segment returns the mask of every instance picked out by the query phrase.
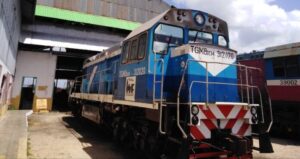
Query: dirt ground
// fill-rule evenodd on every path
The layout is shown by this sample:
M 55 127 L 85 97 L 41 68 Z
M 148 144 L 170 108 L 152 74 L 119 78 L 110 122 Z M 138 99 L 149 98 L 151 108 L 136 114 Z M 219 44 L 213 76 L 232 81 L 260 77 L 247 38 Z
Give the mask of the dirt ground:
M 89 158 L 98 159 L 142 159 L 138 157 L 136 152 L 132 152 L 132 150 L 126 149 L 126 146 L 121 146 L 113 142 L 109 135 L 101 130 L 95 127 L 95 125 L 85 121 L 79 120 L 67 113 L 51 112 L 53 113 L 38 114 L 34 114 L 29 117 L 28 140 L 28 154 L 30 159 L 41 159 L 39 158 L 48 159 L 91 159 Z M 290 141 L 279 139 L 272 139 L 274 149 L 275 153 L 271 154 L 259 154 L 258 152 L 254 152 L 254 159 L 300 159 L 300 146 L 299 142 Z M 259 141 L 255 140 L 255 145 L 257 145 Z

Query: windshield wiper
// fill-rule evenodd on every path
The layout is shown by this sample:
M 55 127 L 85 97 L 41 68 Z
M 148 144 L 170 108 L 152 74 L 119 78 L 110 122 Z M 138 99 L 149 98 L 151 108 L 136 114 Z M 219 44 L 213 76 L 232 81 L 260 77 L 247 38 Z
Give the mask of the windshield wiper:
M 199 34 L 198 30 L 194 38 L 194 43 L 195 43 L 198 37 L 198 32 Z
M 170 34 L 169 39 L 167 44 L 167 48 L 166 53 L 167 54 L 169 50 L 169 46 L 172 40 L 173 36 L 171 35 Z

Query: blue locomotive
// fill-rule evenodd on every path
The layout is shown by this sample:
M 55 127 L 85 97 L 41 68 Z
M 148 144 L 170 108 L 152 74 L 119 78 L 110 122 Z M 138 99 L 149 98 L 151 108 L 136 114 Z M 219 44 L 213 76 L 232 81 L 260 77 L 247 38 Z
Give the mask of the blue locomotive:
M 219 158 L 223 157 L 234 158 L 252 158 L 252 128 L 260 124 L 268 125 L 266 129 L 260 132 L 267 133 L 271 124 L 264 121 L 264 113 L 258 113 L 264 111 L 263 98 L 253 100 L 250 91 L 260 91 L 257 87 L 248 83 L 247 71 L 254 68 L 236 64 L 236 51 L 229 49 L 229 41 L 228 30 L 226 22 L 210 14 L 194 10 L 171 8 L 133 31 L 123 40 L 121 45 L 117 45 L 105 51 L 86 60 L 83 67 L 83 75 L 76 79 L 70 98 L 70 104 L 73 108 L 74 113 L 89 119 L 99 124 L 103 124 L 109 127 L 115 139 L 130 144 L 144 152 L 156 156 L 165 156 L 169 158 Z M 240 67 L 245 71 L 246 80 L 243 84 L 238 81 L 237 71 Z M 270 144 L 266 141 L 265 145 L 269 145 L 268 150 L 262 148 L 261 151 L 271 151 Z

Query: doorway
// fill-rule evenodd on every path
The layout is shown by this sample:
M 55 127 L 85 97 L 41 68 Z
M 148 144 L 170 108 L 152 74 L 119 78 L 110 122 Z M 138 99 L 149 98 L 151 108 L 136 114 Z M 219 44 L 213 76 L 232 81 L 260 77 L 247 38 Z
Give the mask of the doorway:
M 22 84 L 21 92 L 20 109 L 32 109 L 34 96 L 35 95 L 35 91 L 37 80 L 37 78 L 35 77 L 23 77 Z
M 53 101 L 53 110 L 63 111 L 67 111 L 69 110 L 68 106 L 68 102 L 70 85 L 69 80 L 65 79 L 55 79 L 54 84 Z
M 69 111 L 68 102 L 69 93 L 70 89 L 70 84 L 75 81 L 74 80 L 74 79 L 82 74 L 81 70 L 83 65 L 84 58 L 73 56 L 75 57 L 58 56 L 57 59 L 56 71 L 55 76 L 54 86 L 53 97 L 53 105 L 52 110 L 63 111 Z

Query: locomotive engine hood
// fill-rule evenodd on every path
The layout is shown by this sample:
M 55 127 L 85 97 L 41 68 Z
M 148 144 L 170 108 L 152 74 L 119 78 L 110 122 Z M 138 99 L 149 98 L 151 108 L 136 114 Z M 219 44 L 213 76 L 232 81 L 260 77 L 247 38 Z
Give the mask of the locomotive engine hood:
M 235 102 L 239 101 L 238 92 L 237 86 L 233 84 L 237 82 L 236 56 L 237 55 L 236 51 L 223 47 L 206 44 L 198 43 L 190 43 L 175 48 L 171 51 L 170 58 L 170 65 L 167 73 L 170 77 L 177 78 L 178 83 L 181 83 L 181 79 L 185 79 L 184 85 L 182 88 L 182 100 L 192 102 L 208 102 L 212 103 L 219 102 Z M 231 83 L 229 84 L 219 84 L 221 83 Z M 228 92 L 227 94 L 223 94 L 222 92 Z

